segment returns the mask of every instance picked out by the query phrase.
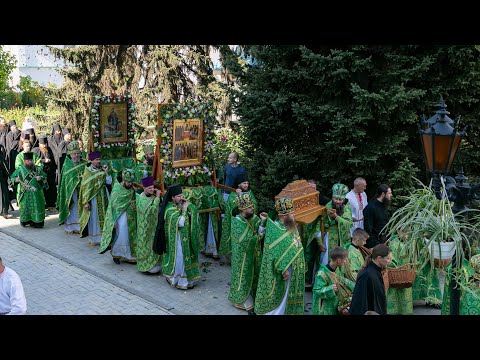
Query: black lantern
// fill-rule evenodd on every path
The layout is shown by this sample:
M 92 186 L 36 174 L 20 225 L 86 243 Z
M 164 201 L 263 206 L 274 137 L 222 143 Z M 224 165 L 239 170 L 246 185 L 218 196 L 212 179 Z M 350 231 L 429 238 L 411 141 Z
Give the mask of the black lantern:
M 424 158 L 426 163 L 427 170 L 431 172 L 433 176 L 433 187 L 438 197 L 440 197 L 440 175 L 445 175 L 450 172 L 454 160 L 460 145 L 461 139 L 465 131 L 457 131 L 458 121 L 448 117 L 449 112 L 445 110 L 447 106 L 441 96 L 439 103 L 435 105 L 439 108 L 434 116 L 428 119 L 421 118 L 421 128 L 419 131 L 422 141 Z

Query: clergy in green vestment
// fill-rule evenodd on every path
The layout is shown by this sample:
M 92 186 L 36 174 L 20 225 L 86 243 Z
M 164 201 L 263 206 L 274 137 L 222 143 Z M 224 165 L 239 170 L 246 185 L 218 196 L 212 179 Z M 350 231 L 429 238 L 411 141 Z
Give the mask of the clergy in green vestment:
M 78 213 L 78 197 L 81 181 L 87 162 L 81 158 L 81 153 L 78 141 L 72 141 L 67 145 L 68 154 L 66 158 L 61 171 L 60 182 L 58 189 L 57 204 L 59 211 L 59 225 L 64 224 L 65 233 L 70 234 L 74 233 L 79 234 L 80 232 L 80 227 Z
M 274 221 L 268 218 L 266 229 L 262 260 L 258 283 L 254 310 L 256 314 L 277 315 L 304 315 L 305 262 L 303 248 L 294 217 L 294 207 L 293 200 L 289 198 L 280 198 L 275 201 L 275 209 L 278 213 L 278 220 Z
M 102 233 L 106 212 L 108 205 L 108 191 L 105 184 L 112 184 L 112 177 L 107 174 L 108 167 L 105 165 L 101 166 L 101 155 L 99 151 L 89 153 L 89 158 L 91 165 L 86 167 L 83 174 L 80 187 L 78 203 L 80 230 L 81 237 L 89 236 L 89 245 L 99 245 L 102 237 Z
M 135 179 L 137 183 L 141 183 L 142 179 L 151 175 L 152 175 L 154 155 L 154 146 L 149 144 L 145 144 L 147 145 L 143 145 L 144 157 L 138 163 L 135 168 Z
M 198 256 L 199 251 L 198 246 L 198 234 L 197 211 L 195 206 L 183 198 L 182 188 L 180 184 L 174 184 L 169 186 L 161 205 L 158 217 L 158 221 L 153 246 L 154 251 L 158 254 L 162 254 L 162 271 L 168 283 L 173 287 L 184 290 L 192 288 L 200 279 Z
M 360 228 L 356 228 L 352 234 L 352 241 L 344 246 L 348 253 L 347 261 L 342 268 L 342 274 L 348 279 L 355 282 L 359 271 L 364 264 L 366 256 L 362 253 L 361 249 L 363 248 L 367 251 L 364 247 L 369 236 L 367 232 Z
M 402 288 L 395 288 L 389 287 L 387 291 L 387 314 L 392 315 L 409 315 L 413 314 L 413 302 L 412 287 Z M 408 236 L 407 234 L 398 236 L 396 235 L 391 237 L 388 241 L 388 245 L 392 252 L 392 260 L 388 266 L 389 267 L 397 268 L 409 262 L 406 245 L 402 240 L 403 236 Z
M 244 193 L 236 197 L 239 214 L 232 218 L 231 229 L 232 263 L 230 282 L 230 288 L 228 298 L 236 307 L 243 310 L 247 310 L 249 314 L 253 314 L 254 301 L 262 259 L 261 248 L 261 242 L 264 236 L 267 217 L 266 214 L 261 214 L 261 219 L 254 214 L 253 203 L 249 193 Z
M 344 248 L 338 246 L 330 250 L 330 259 L 328 265 L 321 265 L 316 275 L 313 290 L 312 311 L 313 315 L 336 315 L 342 312 L 346 312 L 350 303 L 355 283 L 347 278 L 343 277 L 339 270 L 347 261 L 348 251 Z
M 346 195 L 349 191 L 348 187 L 343 184 L 334 184 L 332 188 L 332 200 L 326 204 L 327 211 L 324 215 L 324 222 L 325 230 L 328 234 L 328 241 L 329 249 L 332 249 L 336 246 L 344 246 L 351 241 L 350 230 L 352 226 L 352 214 L 350 204 L 346 200 L 345 202 Z
M 15 184 L 17 184 L 17 202 L 20 212 L 20 222 L 22 226 L 30 225 L 36 228 L 40 228 L 44 226 L 45 212 L 45 199 L 43 189 L 47 184 L 47 176 L 44 172 L 34 165 L 33 160 L 33 153 L 27 151 L 24 155 L 24 165 L 19 166 L 10 177 L 11 181 Z
M 112 189 L 102 231 L 102 239 L 100 244 L 99 253 L 102 254 L 110 248 L 113 260 L 116 264 L 120 264 L 121 260 L 132 263 L 136 262 L 137 213 L 136 208 L 136 193 L 133 187 L 133 183 L 135 179 L 135 172 L 131 169 L 123 169 L 121 183 L 116 182 Z
M 227 255 L 231 254 L 231 224 L 232 218 L 238 214 L 238 209 L 237 204 L 235 199 L 239 195 L 243 193 L 249 193 L 250 197 L 252 200 L 254 213 L 257 214 L 258 210 L 257 202 L 253 193 L 250 188 L 250 185 L 245 172 L 237 175 L 237 187 L 236 192 L 231 192 L 228 197 L 225 203 L 224 216 L 222 226 L 222 232 L 220 244 L 218 253 L 221 255 Z
M 29 134 L 25 134 L 25 139 L 20 141 L 19 145 L 23 150 L 19 153 L 18 154 L 15 159 L 15 169 L 16 169 L 20 166 L 24 165 L 24 156 L 26 153 L 30 153 L 31 151 L 32 144 L 29 140 Z M 41 162 L 40 158 L 36 153 L 32 153 L 33 155 L 33 159 L 32 157 L 33 164 L 41 170 L 43 169 L 43 165 Z
M 149 176 L 142 179 L 143 192 L 136 195 L 137 221 L 137 243 L 136 250 L 137 262 L 136 266 L 138 271 L 149 274 L 159 273 L 161 270 L 161 256 L 153 251 L 153 242 L 158 219 L 159 206 L 161 201 L 160 194 L 160 190 L 154 188 L 154 180 L 153 176 Z

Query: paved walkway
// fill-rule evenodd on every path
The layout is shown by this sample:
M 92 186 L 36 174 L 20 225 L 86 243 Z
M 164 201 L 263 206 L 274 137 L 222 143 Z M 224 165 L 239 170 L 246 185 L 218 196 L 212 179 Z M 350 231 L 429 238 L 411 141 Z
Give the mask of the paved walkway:
M 98 254 L 98 247 L 88 246 L 88 240 L 75 235 L 64 234 L 63 226 L 58 226 L 58 214 L 48 215 L 45 220 L 45 228 L 39 229 L 19 226 L 18 210 L 11 213 L 15 216 L 7 220 L 0 216 L 0 257 L 21 276 L 27 298 L 28 314 L 146 314 L 247 315 L 244 311 L 237 309 L 227 300 L 231 267 L 200 255 L 201 273 L 202 279 L 194 288 L 186 291 L 170 288 L 164 277 L 156 275 L 146 275 L 137 271 L 136 266 L 127 263 L 115 264 L 109 252 L 102 255 Z M 439 310 L 427 308 L 420 302 L 415 305 L 415 314 L 424 314 L 433 315 L 440 314 Z M 311 313 L 311 292 L 306 292 L 305 299 L 306 315 Z

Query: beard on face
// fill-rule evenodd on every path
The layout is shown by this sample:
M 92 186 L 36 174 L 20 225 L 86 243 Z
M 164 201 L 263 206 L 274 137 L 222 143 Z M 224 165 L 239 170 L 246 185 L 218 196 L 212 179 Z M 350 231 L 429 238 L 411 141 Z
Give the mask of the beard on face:
M 337 215 L 341 216 L 342 214 L 343 216 L 344 208 L 344 204 L 342 203 L 338 204 L 336 203 L 332 204 L 334 205 L 334 209 L 336 210 Z
M 391 199 L 387 199 L 386 196 L 383 200 L 383 203 L 384 207 L 389 207 L 391 203 Z
M 245 216 L 246 220 L 247 218 L 248 220 L 253 218 L 254 214 L 252 211 L 251 213 L 247 213 Z
M 124 184 L 124 187 L 127 189 L 131 189 L 133 185 L 131 184 L 128 185 Z
M 34 168 L 34 164 L 33 163 L 28 165 L 25 164 L 25 167 L 30 170 L 33 170 Z
M 289 216 L 284 219 L 284 224 L 286 228 L 290 231 L 293 231 L 295 229 L 296 225 L 294 218 L 291 216 Z
M 154 157 L 147 157 L 147 161 L 148 165 L 153 166 Z

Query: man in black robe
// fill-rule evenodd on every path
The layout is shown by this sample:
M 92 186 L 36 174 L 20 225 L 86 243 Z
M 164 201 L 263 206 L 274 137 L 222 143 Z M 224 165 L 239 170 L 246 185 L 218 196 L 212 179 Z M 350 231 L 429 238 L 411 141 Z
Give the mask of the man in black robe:
M 67 150 L 68 145 L 72 140 L 72 136 L 68 128 L 64 128 L 62 131 L 63 139 L 60 144 L 59 147 L 59 155 L 60 153 L 59 159 L 59 163 L 58 174 L 61 174 L 61 170 L 63 166 L 63 164 L 67 155 L 68 149 Z M 60 180 L 60 175 L 58 180 L 59 182 Z
M 54 155 L 52 151 L 48 146 L 46 136 L 41 136 L 38 138 L 39 146 L 32 149 L 32 152 L 36 153 L 39 157 L 43 166 L 43 170 L 47 175 L 47 182 L 48 186 L 45 186 L 43 190 L 45 197 L 45 207 L 50 210 L 56 207 L 57 191 L 55 182 L 56 168 L 54 159 Z
M 11 120 L 8 124 L 10 129 L 9 133 L 7 134 L 6 141 L 6 160 L 8 169 L 11 174 L 15 171 L 15 163 L 16 157 L 21 150 L 19 147 L 19 142 L 22 134 L 20 130 L 17 126 L 15 120 Z
M 371 255 L 368 255 L 365 262 L 366 266 L 361 269 L 358 274 L 353 293 L 350 309 L 350 314 L 355 315 L 363 315 L 368 311 L 374 311 L 380 315 L 387 315 L 386 300 L 386 293 L 382 275 L 382 271 L 387 267 L 392 258 L 391 250 L 386 244 L 378 244 L 373 249 Z
M 12 216 L 8 213 L 10 205 L 10 190 L 13 191 L 12 184 L 10 179 L 10 175 L 6 165 L 5 159 L 5 155 L 6 151 L 4 146 L 0 143 L 0 213 L 6 220 Z

